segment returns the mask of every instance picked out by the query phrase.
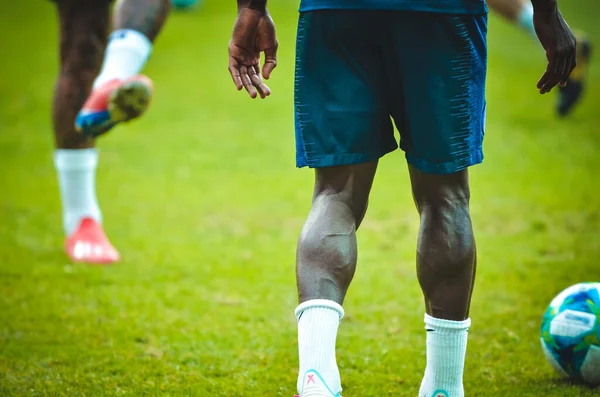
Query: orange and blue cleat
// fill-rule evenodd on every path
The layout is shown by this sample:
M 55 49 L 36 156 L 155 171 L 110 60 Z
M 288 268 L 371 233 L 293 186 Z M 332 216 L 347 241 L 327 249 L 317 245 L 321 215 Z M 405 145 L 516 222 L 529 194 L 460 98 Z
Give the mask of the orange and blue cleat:
M 76 117 L 75 124 L 76 130 L 87 136 L 96 137 L 107 132 L 117 124 L 121 122 L 125 122 L 138 117 L 146 111 L 150 103 L 153 91 L 152 81 L 144 75 L 137 75 L 124 80 L 115 79 L 107 82 L 93 90 Z
M 119 260 L 119 254 L 109 241 L 104 232 L 101 225 L 93 219 L 85 217 L 81 220 L 78 228 L 65 240 L 65 249 L 67 254 L 72 261 L 76 263 L 84 263 L 98 265 L 109 265 Z

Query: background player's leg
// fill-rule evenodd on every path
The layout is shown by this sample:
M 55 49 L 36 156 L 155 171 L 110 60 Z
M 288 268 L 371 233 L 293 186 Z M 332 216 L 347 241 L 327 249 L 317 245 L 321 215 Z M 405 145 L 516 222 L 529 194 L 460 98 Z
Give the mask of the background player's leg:
M 204 0 L 171 0 L 172 5 L 175 9 L 182 10 L 188 10 L 194 8 L 194 9 L 199 7 L 203 5 Z
M 568 83 L 566 87 L 559 87 L 559 98 L 556 110 L 559 116 L 564 116 L 568 114 L 582 98 L 586 80 L 586 72 L 589 61 L 591 50 L 591 45 L 589 41 L 582 32 L 577 32 L 577 66 L 569 78 Z M 537 43 L 537 37 L 534 26 L 533 19 L 533 8 L 529 0 L 487 0 L 488 7 L 509 20 L 525 29 Z
M 65 234 L 71 238 L 77 235 L 83 223 L 92 225 L 95 239 L 78 245 L 76 241 L 70 247 L 67 239 L 67 252 L 74 260 L 86 260 L 88 252 L 102 253 L 93 257 L 102 262 L 108 262 L 116 260 L 117 255 L 104 236 L 100 227 L 101 215 L 95 192 L 95 173 L 97 162 L 97 153 L 94 147 L 94 140 L 83 136 L 75 131 L 74 124 L 75 116 L 85 100 L 102 60 L 109 23 L 109 3 L 99 1 L 84 5 L 80 5 L 75 2 L 63 1 L 58 4 L 60 23 L 60 73 L 56 85 L 53 102 L 53 121 L 56 147 L 55 162 L 58 174 L 63 211 L 63 223 Z M 78 251 L 75 256 L 75 244 Z
M 467 170 L 447 175 L 426 174 L 409 165 L 414 199 L 421 219 L 417 251 L 417 275 L 425 298 L 426 312 L 425 320 L 427 331 L 427 366 L 419 397 L 431 397 L 438 390 L 444 390 L 451 396 L 462 397 L 464 393 L 462 379 L 467 341 L 467 334 L 470 323 L 468 315 L 476 268 L 476 251 L 469 209 L 470 196 Z
M 488 0 L 487 3 L 488 7 L 490 8 L 512 22 L 518 24 L 535 37 L 535 31 L 533 23 L 533 8 L 531 2 L 528 0 Z
M 312 208 L 299 238 L 297 252 L 297 282 L 300 304 L 297 310 L 300 369 L 298 381 L 298 391 L 302 390 L 308 370 L 315 370 L 324 378 L 326 383 L 335 394 L 341 391 L 341 383 L 335 355 L 335 347 L 338 325 L 343 314 L 342 303 L 354 274 L 357 260 L 357 249 L 356 232 L 366 212 L 369 194 L 377 166 L 377 161 L 363 164 L 322 168 L 316 169 L 314 194 Z
M 96 136 L 106 132 L 118 123 L 138 117 L 148 108 L 152 91 L 152 83 L 147 77 L 138 75 L 145 65 L 152 51 L 152 45 L 162 28 L 170 10 L 170 0 L 122 0 L 117 3 L 114 12 L 113 31 L 110 36 L 102 68 L 93 85 L 94 91 L 84 105 L 76 120 L 77 128 L 87 135 Z
M 74 124 L 75 116 L 83 103 L 91 88 L 95 77 L 101 64 L 106 44 L 109 25 L 109 2 L 97 2 L 80 6 L 76 2 L 63 1 L 58 3 L 60 30 L 60 73 L 56 84 L 53 102 L 53 117 L 56 147 L 64 149 L 94 148 L 94 140 L 83 136 L 75 131 Z
M 121 0 L 116 5 L 114 11 L 113 32 L 110 37 L 102 70 L 100 74 L 93 84 L 95 88 L 112 79 L 125 79 L 140 73 L 151 53 L 153 43 L 165 22 L 170 10 L 170 0 Z

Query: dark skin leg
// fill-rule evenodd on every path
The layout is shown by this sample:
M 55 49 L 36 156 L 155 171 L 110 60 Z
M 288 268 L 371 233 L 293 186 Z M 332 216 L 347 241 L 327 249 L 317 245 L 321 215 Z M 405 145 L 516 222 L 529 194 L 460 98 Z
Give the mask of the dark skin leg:
M 356 165 L 342 166 L 315 169 L 315 184 L 312 208 L 298 240 L 296 273 L 299 298 L 300 303 L 313 299 L 327 299 L 342 304 L 355 272 L 357 257 L 357 247 L 356 232 L 366 212 L 369 195 L 377 167 L 377 162 Z
M 128 29 L 137 31 L 143 34 L 153 43 L 165 22 L 171 8 L 171 4 L 170 0 L 124 0 L 116 4 L 114 15 L 113 30 Z
M 53 103 L 53 120 L 56 148 L 74 149 L 89 148 L 94 146 L 94 140 L 77 133 L 74 126 L 75 117 L 89 94 L 91 87 L 101 65 L 107 38 L 109 23 L 109 2 L 91 2 L 85 5 L 81 5 L 76 2 L 63 1 L 58 3 L 58 10 L 60 21 L 60 73 L 55 88 Z
M 417 273 L 425 298 L 427 313 L 433 317 L 459 321 L 468 318 L 470 302 L 474 282 L 476 259 L 475 245 L 469 211 L 469 198 L 468 171 L 447 175 L 430 175 L 409 166 L 415 202 L 421 217 L 417 254 Z M 367 210 L 368 198 L 378 163 L 365 164 L 317 169 L 315 175 L 315 185 L 312 209 L 298 240 L 297 259 L 297 280 L 300 303 L 313 299 L 327 299 L 342 304 L 355 271 L 357 259 L 357 247 L 356 232 Z
M 424 296 L 427 313 L 433 317 L 457 321 L 466 320 L 468 316 L 476 269 L 476 250 L 469 210 L 470 191 L 467 170 L 447 175 L 434 175 L 424 173 L 409 165 L 414 200 L 421 218 L 417 250 L 417 274 Z
M 94 80 L 102 63 L 109 26 L 110 2 L 101 0 L 95 1 L 65 1 L 58 1 L 60 24 L 60 74 L 56 85 L 53 104 L 53 118 L 56 148 L 77 149 L 94 147 L 95 143 L 94 139 L 77 133 L 74 127 L 75 118 L 89 94 Z M 170 9 L 170 0 L 124 0 L 117 5 L 114 17 L 114 29 L 132 29 L 143 33 L 153 42 L 165 21 Z

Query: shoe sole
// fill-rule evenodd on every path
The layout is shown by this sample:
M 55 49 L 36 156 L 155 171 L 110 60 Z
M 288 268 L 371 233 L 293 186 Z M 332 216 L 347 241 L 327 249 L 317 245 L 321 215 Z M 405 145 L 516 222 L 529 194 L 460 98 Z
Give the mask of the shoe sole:
M 151 88 L 143 82 L 134 80 L 125 83 L 116 89 L 109 97 L 108 109 L 110 116 L 110 121 L 113 125 L 121 122 L 125 122 L 140 116 L 148 109 L 152 94 Z
M 111 258 L 105 257 L 101 259 L 99 258 L 85 257 L 81 257 L 69 252 L 65 244 L 65 252 L 73 264 L 83 264 L 99 266 L 105 266 L 112 265 L 120 261 L 120 258 L 118 254 L 114 257 Z

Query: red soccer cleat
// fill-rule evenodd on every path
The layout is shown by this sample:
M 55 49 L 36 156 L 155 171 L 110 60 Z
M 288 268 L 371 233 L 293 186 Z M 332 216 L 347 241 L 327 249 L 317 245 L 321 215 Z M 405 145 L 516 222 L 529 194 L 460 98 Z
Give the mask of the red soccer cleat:
M 67 254 L 73 262 L 103 265 L 107 265 L 116 262 L 120 259 L 117 251 L 111 244 L 105 234 L 100 224 L 92 218 L 86 217 L 81 220 L 78 228 L 65 240 L 65 249 Z

